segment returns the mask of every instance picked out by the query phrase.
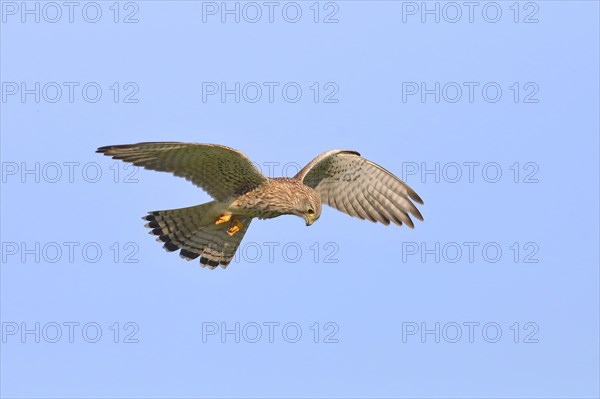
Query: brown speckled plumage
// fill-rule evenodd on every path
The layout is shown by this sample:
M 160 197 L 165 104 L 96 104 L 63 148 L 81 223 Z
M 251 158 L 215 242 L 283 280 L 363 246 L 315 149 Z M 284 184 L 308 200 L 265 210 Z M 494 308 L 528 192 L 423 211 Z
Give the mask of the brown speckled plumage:
M 247 210 L 255 217 L 262 219 L 268 219 L 283 215 L 294 215 L 298 214 L 298 210 L 303 211 L 312 208 L 318 216 L 321 212 L 321 203 L 318 194 L 312 189 L 296 179 L 290 178 L 274 178 L 269 179 L 258 187 L 242 195 L 233 202 L 232 206 Z

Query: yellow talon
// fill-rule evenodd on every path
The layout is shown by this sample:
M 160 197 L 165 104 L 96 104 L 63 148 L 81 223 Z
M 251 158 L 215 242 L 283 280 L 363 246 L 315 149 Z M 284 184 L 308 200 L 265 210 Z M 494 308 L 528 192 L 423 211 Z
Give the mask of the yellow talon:
M 232 236 L 239 232 L 243 226 L 241 222 L 239 220 L 235 219 L 232 226 L 227 230 L 227 234 L 230 236 Z
M 228 213 L 226 213 L 222 215 L 215 221 L 216 226 L 217 225 L 222 224 L 230 221 L 232 214 Z

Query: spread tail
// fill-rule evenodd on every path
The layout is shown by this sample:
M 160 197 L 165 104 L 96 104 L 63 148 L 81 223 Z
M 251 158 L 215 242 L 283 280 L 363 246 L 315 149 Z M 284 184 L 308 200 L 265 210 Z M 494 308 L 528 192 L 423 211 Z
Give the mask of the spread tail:
M 157 241 L 164 241 L 164 248 L 170 252 L 180 250 L 180 256 L 188 261 L 200 257 L 200 265 L 213 269 L 220 265 L 224 268 L 230 263 L 239 245 L 243 238 L 252 219 L 247 217 L 232 217 L 231 222 L 223 223 L 215 223 L 215 215 L 218 215 L 218 203 L 213 201 L 207 203 L 191 207 L 170 210 L 154 211 L 142 218 L 149 222 L 145 226 L 153 230 L 149 233 L 158 236 Z

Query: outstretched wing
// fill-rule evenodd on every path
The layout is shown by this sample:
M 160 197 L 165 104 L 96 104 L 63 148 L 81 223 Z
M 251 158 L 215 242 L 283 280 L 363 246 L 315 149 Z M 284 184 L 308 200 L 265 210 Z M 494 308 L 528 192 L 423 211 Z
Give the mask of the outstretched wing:
M 239 151 L 225 146 L 208 144 L 169 142 L 147 142 L 137 144 L 100 147 L 96 152 L 152 170 L 170 172 L 177 176 L 183 177 L 200 187 L 217 200 L 222 201 L 251 190 L 268 180 L 250 160 L 246 155 Z
M 318 156 L 301 170 L 295 177 L 314 189 L 321 197 L 322 202 L 352 216 L 389 225 L 390 221 L 400 225 L 404 223 L 412 228 L 414 225 L 408 213 L 412 213 L 419 221 L 424 219 L 411 200 L 423 205 L 422 199 L 407 185 L 393 174 L 382 167 L 360 156 L 358 152 L 347 150 L 332 150 Z

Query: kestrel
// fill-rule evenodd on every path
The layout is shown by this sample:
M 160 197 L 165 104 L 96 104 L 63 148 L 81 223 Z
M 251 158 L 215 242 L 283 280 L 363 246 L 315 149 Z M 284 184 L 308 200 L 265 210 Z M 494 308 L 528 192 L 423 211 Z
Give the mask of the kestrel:
M 408 213 L 423 221 L 422 215 L 411 200 L 423 205 L 422 199 L 406 184 L 384 168 L 360 156 L 358 152 L 350 150 L 333 150 L 322 153 L 309 163 L 292 178 L 268 178 L 241 152 L 223 145 L 170 142 L 148 142 L 144 143 L 99 147 L 97 152 L 152 170 L 168 172 L 185 178 L 206 191 L 215 200 L 199 205 L 185 208 L 150 212 L 144 217 L 151 234 L 158 236 L 157 241 L 162 241 L 167 252 L 179 250 L 182 258 L 192 260 L 200 257 L 200 265 L 213 269 L 220 265 L 224 268 L 230 263 L 253 218 L 268 219 L 284 215 L 295 215 L 304 219 L 308 227 L 320 217 L 323 203 L 354 217 L 388 225 L 392 223 L 415 227 Z

